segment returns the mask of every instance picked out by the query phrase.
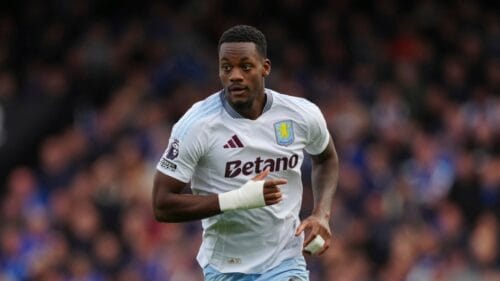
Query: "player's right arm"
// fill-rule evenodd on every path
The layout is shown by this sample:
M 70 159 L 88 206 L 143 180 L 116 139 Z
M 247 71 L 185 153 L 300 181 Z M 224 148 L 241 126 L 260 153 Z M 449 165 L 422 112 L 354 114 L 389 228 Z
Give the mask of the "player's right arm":
M 218 200 L 218 194 L 204 196 L 188 194 L 182 194 L 181 192 L 187 184 L 174 178 L 157 171 L 154 179 L 153 192 L 153 209 L 156 220 L 163 222 L 180 222 L 197 220 L 219 214 L 221 213 Z
M 153 209 L 156 220 L 163 222 L 182 222 L 202 219 L 222 213 L 224 211 L 230 211 L 240 209 L 250 209 L 279 203 L 282 199 L 282 195 L 279 186 L 288 182 L 284 179 L 265 179 L 269 173 L 269 170 L 265 170 L 237 190 L 235 190 L 221 194 L 207 195 L 201 195 L 185 194 L 181 193 L 187 184 L 174 178 L 157 171 L 155 176 L 153 190 Z M 258 191 L 262 193 L 256 194 L 254 188 L 257 188 L 258 182 L 261 182 L 262 188 Z M 253 202 L 259 201 L 259 196 L 262 197 L 262 204 Z

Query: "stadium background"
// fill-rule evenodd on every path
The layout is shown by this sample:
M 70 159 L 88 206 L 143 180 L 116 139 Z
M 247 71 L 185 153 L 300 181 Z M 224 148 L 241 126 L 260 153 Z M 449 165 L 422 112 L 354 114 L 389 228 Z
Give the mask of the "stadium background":
M 166 145 L 171 126 L 192 103 L 219 89 L 216 43 L 221 32 L 234 23 L 255 24 L 267 35 L 273 69 L 266 86 L 310 99 L 320 106 L 333 133 L 341 160 L 340 181 L 332 212 L 333 246 L 323 258 L 308 258 L 312 280 L 372 281 L 421 280 L 500 280 L 500 28 L 499 5 L 497 1 L 398 1 L 392 0 L 370 1 L 141 1 L 2 1 L 0 8 L 0 280 L 176 281 L 202 280 L 194 259 L 200 240 L 200 223 L 158 224 L 152 218 L 150 197 L 154 167 Z M 305 179 L 304 215 L 312 209 L 310 186 Z

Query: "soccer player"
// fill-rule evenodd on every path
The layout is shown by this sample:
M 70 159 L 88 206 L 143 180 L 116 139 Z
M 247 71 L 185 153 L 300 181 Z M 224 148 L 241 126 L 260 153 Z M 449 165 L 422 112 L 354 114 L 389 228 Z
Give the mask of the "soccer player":
M 271 73 L 271 63 L 266 54 L 267 43 L 264 34 L 254 27 L 243 25 L 237 25 L 225 31 L 219 41 L 219 74 L 223 89 L 194 104 L 173 127 L 167 149 L 158 164 L 154 182 L 153 197 L 154 212 L 157 220 L 163 222 L 182 222 L 202 219 L 203 238 L 197 259 L 203 269 L 205 280 L 310 280 L 303 253 L 320 255 L 329 248 L 331 237 L 329 223 L 332 199 L 336 188 L 338 175 L 338 158 L 324 118 L 318 107 L 306 99 L 290 96 L 265 88 L 265 78 Z M 303 191 L 300 168 L 304 157 L 304 149 L 312 158 L 312 186 L 314 201 L 314 208 L 311 215 L 300 222 L 299 215 Z M 191 183 L 192 194 L 180 194 L 187 182 Z

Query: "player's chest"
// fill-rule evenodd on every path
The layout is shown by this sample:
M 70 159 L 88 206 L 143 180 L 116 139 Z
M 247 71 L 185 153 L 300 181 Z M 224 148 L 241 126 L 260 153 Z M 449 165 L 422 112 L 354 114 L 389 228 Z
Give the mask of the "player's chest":
M 213 153 L 222 158 L 230 157 L 241 154 L 258 155 L 284 155 L 298 151 L 303 149 L 306 141 L 305 134 L 297 122 L 291 119 L 273 119 L 260 122 L 229 122 L 219 124 L 218 128 L 213 140 L 210 140 Z
M 290 119 L 280 119 L 276 120 L 269 120 L 265 122 L 241 124 L 233 124 L 229 123 L 223 124 L 217 128 L 217 134 L 214 134 L 214 138 L 210 140 L 210 152 L 206 155 L 208 162 L 215 163 L 224 175 L 229 178 L 241 175 L 252 175 L 260 172 L 267 168 L 275 172 L 299 168 L 303 157 L 302 151 L 306 142 L 305 134 L 297 123 Z

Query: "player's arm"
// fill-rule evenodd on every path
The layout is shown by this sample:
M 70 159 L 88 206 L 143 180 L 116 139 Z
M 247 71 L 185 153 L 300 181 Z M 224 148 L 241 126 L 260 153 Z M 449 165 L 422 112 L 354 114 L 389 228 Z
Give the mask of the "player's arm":
M 157 171 L 155 176 L 153 190 L 153 208 L 155 217 L 158 221 L 165 222 L 182 222 L 202 219 L 209 217 L 228 211 L 256 208 L 279 203 L 282 199 L 282 195 L 279 186 L 288 182 L 284 179 L 264 179 L 269 175 L 269 170 L 265 170 L 239 188 L 222 194 L 204 195 L 182 194 L 181 192 L 187 184 L 174 178 Z
M 155 175 L 153 189 L 153 209 L 156 220 L 163 222 L 180 222 L 197 220 L 212 216 L 221 213 L 217 195 L 200 196 L 189 194 L 183 194 L 181 193 L 187 184 L 174 178 L 157 171 Z
M 331 137 L 326 148 L 323 152 L 317 155 L 311 155 L 312 165 L 312 187 L 314 202 L 314 207 L 311 215 L 303 221 L 296 231 L 296 235 L 298 235 L 307 229 L 309 232 L 304 241 L 304 245 L 308 245 L 318 234 L 324 239 L 324 244 L 317 253 L 319 255 L 326 251 L 330 247 L 331 233 L 329 223 L 333 196 L 335 192 L 337 184 L 339 171 L 339 165 L 338 156 Z

